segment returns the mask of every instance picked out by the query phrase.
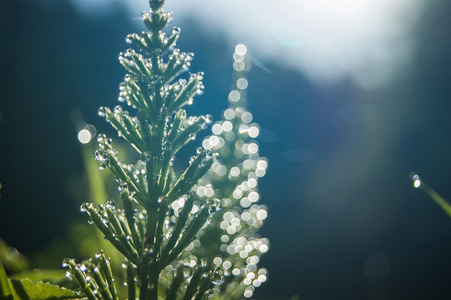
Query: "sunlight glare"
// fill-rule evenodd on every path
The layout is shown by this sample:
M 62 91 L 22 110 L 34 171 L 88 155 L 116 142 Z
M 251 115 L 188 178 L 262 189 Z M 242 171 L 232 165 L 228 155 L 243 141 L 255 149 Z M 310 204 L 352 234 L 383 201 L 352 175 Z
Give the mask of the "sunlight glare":
M 79 131 L 78 136 L 79 141 L 83 144 L 88 144 L 92 137 L 90 131 L 86 129 L 84 129 Z

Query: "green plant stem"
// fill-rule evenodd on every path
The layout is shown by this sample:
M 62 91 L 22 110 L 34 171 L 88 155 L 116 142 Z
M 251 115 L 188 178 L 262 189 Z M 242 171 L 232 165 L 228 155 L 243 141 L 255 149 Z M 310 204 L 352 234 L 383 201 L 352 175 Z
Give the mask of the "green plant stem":
M 128 260 L 126 267 L 127 288 L 128 294 L 128 299 L 136 299 L 136 295 L 135 278 L 134 268 L 132 264 Z
M 150 276 L 150 300 L 158 300 L 158 294 L 159 278 L 160 272 L 157 265 L 153 265 L 155 266 L 151 269 Z
M 145 246 L 151 249 L 153 248 L 155 241 L 155 232 L 158 220 L 158 211 L 157 206 L 152 205 L 147 208 L 147 217 L 148 215 L 147 222 L 147 230 L 146 235 Z

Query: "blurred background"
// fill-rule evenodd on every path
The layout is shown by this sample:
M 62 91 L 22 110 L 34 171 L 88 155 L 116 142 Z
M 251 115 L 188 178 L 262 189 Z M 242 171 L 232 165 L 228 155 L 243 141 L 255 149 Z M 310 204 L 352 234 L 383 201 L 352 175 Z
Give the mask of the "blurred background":
M 451 299 L 451 220 L 426 194 L 413 188 L 409 173 L 415 171 L 447 199 L 451 199 L 449 179 L 451 144 L 451 33 L 451 2 L 443 0 L 313 0 L 245 1 L 167 0 L 166 10 L 174 10 L 174 25 L 183 28 L 178 48 L 195 53 L 191 72 L 204 71 L 206 91 L 188 108 L 191 115 L 211 113 L 217 121 L 226 107 L 232 78 L 232 54 L 236 43 L 247 44 L 253 66 L 249 75 L 248 108 L 262 128 L 259 140 L 261 154 L 270 160 L 267 174 L 260 182 L 261 203 L 268 205 L 269 215 L 260 233 L 270 239 L 271 247 L 259 264 L 269 270 L 269 280 L 255 291 L 254 299 Z M 125 73 L 117 60 L 118 53 L 128 47 L 124 40 L 126 34 L 143 30 L 139 14 L 149 6 L 146 0 L 5 0 L 0 2 L 0 183 L 0 238 L 29 258 L 31 267 L 60 266 L 63 257 L 78 255 L 63 246 L 68 236 L 81 236 L 73 224 L 87 221 L 79 212 L 79 205 L 91 197 L 86 182 L 84 152 L 93 150 L 80 143 L 77 137 L 81 121 L 94 125 L 98 132 L 113 132 L 97 114 L 98 106 L 114 107 L 117 103 L 118 85 Z

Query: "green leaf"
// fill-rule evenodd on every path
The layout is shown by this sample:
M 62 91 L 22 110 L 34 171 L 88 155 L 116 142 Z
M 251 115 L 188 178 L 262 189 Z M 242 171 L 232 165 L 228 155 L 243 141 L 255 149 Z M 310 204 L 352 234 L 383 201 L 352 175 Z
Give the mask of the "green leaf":
M 56 269 L 34 269 L 32 270 L 25 271 L 18 273 L 14 274 L 10 276 L 10 279 L 19 280 L 24 279 L 28 279 L 34 281 L 44 281 L 49 282 L 54 284 L 54 283 L 62 281 L 66 279 L 65 274 L 66 270 Z
M 12 290 L 11 289 L 8 278 L 7 277 L 6 272 L 3 266 L 1 259 L 0 260 L 0 298 L 2 299 L 9 300 L 13 300 Z
M 40 282 L 41 281 L 36 282 L 26 279 L 18 280 L 12 279 L 10 281 L 13 292 L 14 298 L 10 299 L 35 300 L 50 300 L 67 299 L 71 299 L 82 298 L 83 296 L 71 290 L 66 289 L 60 287 L 56 285 L 52 285 L 48 283 Z

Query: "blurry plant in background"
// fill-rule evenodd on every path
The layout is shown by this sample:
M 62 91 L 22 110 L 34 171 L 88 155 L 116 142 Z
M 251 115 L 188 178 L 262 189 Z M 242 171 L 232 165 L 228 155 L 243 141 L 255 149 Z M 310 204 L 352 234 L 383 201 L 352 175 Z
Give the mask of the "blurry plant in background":
M 111 139 L 103 134 L 98 135 L 99 149 L 94 153 L 100 169 L 109 168 L 117 183 L 120 203 L 108 199 L 104 205 L 97 202 L 107 198 L 106 185 L 88 156 L 89 146 L 83 151 L 92 203 L 82 203 L 81 210 L 89 215 L 90 223 L 96 225 L 102 234 L 79 230 L 79 226 L 75 226 L 71 235 L 81 257 L 89 256 L 85 251 L 95 251 L 95 257 L 76 263 L 74 259 L 64 259 L 63 266 L 68 268 L 65 279 L 60 270 L 38 270 L 23 272 L 7 278 L 4 269 L 0 266 L 0 295 L 6 299 L 68 299 L 72 298 L 105 299 L 127 298 L 132 299 L 235 299 L 252 296 L 254 289 L 267 280 L 267 270 L 257 267 L 261 255 L 268 250 L 269 242 L 257 234 L 267 216 L 267 207 L 259 204 L 258 179 L 266 174 L 267 160 L 258 156 L 258 143 L 252 140 L 259 135 L 259 125 L 252 122 L 252 114 L 246 111 L 247 72 L 251 66 L 246 58 L 247 48 L 241 44 L 235 48 L 233 67 L 235 71 L 234 85 L 229 95 L 229 107 L 224 113 L 224 120 L 214 123 L 212 128 L 213 134 L 205 139 L 182 174 L 173 167 L 176 153 L 212 121 L 210 116 L 188 117 L 183 106 L 192 104 L 194 95 L 203 93 L 202 73 L 191 74 L 188 79 L 176 79 L 189 68 L 193 55 L 174 48 L 181 31 L 175 26 L 168 38 L 162 30 L 172 21 L 172 14 L 162 11 L 163 0 L 150 0 L 151 11 L 142 13 L 142 19 L 149 32 L 128 35 L 126 41 L 140 49 L 138 53 L 131 48 L 119 55 L 119 61 L 128 72 L 120 86 L 119 100 L 131 107 L 136 116 L 118 105 L 113 109 L 102 107 L 98 111 L 138 153 L 139 158 L 136 164 L 125 164 L 124 149 L 113 148 Z M 28 267 L 26 260 L 5 244 L 1 244 L 5 266 L 12 271 L 22 271 Z M 95 133 L 86 126 L 78 134 L 80 142 L 88 143 Z
M 421 179 L 418 174 L 417 174 L 413 172 L 411 174 L 411 178 L 413 181 L 413 186 L 422 190 L 432 198 L 443 210 L 444 211 L 451 217 L 451 205 L 441 196 L 432 188 Z

